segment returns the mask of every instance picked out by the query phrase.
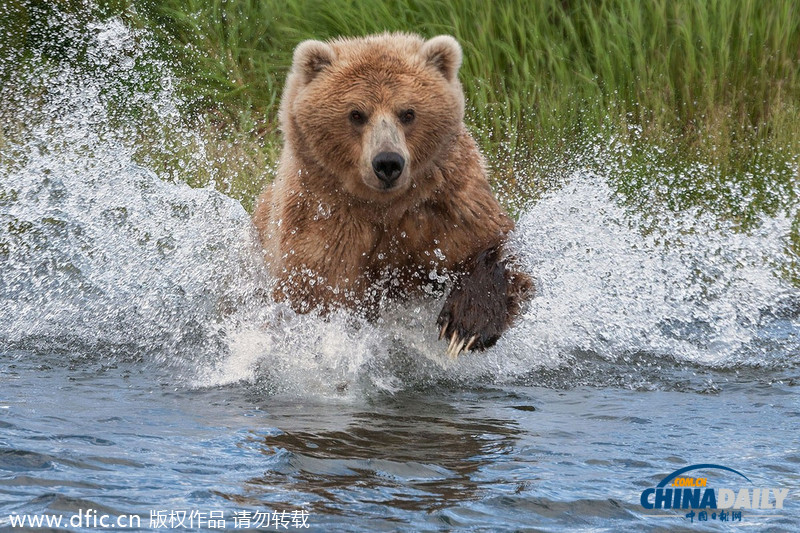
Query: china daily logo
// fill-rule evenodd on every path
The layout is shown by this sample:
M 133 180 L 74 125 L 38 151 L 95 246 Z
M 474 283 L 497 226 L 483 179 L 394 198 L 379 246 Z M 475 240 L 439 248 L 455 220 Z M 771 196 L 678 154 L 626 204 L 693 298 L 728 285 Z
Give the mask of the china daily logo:
M 728 521 L 741 521 L 743 510 L 762 510 L 783 509 L 784 502 L 789 492 L 789 488 L 757 487 L 743 474 L 731 468 L 714 464 L 696 464 L 677 470 L 663 478 L 655 487 L 646 489 L 641 493 L 640 502 L 643 508 L 649 510 L 689 510 L 685 515 L 687 519 L 703 521 L 713 520 Z M 721 470 L 726 481 L 720 487 L 712 486 L 708 477 L 699 476 L 700 472 L 687 475 L 690 471 Z M 715 479 L 721 476 L 716 472 Z

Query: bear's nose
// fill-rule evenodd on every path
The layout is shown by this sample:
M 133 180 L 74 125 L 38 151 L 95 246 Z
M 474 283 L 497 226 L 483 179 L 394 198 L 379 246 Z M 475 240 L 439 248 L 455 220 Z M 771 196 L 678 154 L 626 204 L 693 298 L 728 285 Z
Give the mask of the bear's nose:
M 395 152 L 381 152 L 375 156 L 372 162 L 373 169 L 377 177 L 385 184 L 386 188 L 390 187 L 397 179 L 403 171 L 405 161 L 401 155 Z

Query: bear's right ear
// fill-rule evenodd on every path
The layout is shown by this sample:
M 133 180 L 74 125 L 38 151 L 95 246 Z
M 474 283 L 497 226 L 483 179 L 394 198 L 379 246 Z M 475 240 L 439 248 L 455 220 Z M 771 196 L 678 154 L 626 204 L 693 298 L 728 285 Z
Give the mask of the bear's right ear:
M 307 40 L 300 43 L 295 49 L 293 57 L 293 65 L 292 70 L 300 75 L 304 84 L 310 83 L 315 77 L 327 67 L 331 65 L 335 58 L 335 51 L 326 43 L 315 40 Z

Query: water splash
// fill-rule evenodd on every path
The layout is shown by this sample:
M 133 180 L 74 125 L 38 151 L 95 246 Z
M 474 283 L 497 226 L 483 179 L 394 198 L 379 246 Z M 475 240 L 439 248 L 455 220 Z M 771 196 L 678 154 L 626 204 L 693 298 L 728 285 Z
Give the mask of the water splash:
M 537 280 L 538 294 L 518 323 L 492 350 L 446 362 L 433 325 L 440 302 L 411 302 L 388 311 L 376 324 L 342 313 L 326 319 L 298 315 L 261 297 L 270 287 L 247 214 L 237 202 L 209 188 L 191 189 L 136 157 L 140 135 L 115 115 L 121 99 L 167 124 L 162 137 L 147 140 L 167 151 L 176 143 L 190 151 L 189 163 L 199 170 L 213 168 L 200 140 L 183 126 L 169 68 L 148 58 L 146 40 L 116 19 L 92 25 L 86 44 L 92 69 L 78 70 L 69 63 L 41 70 L 31 82 L 47 89 L 41 107 L 24 109 L 33 120 L 17 142 L 2 148 L 0 191 L 0 345 L 40 353 L 58 351 L 107 357 L 131 357 L 174 367 L 176 381 L 209 386 L 245 381 L 270 392 L 345 397 L 368 390 L 393 391 L 431 385 L 474 386 L 492 382 L 555 385 L 605 383 L 612 372 L 621 386 L 658 386 L 675 379 L 659 366 L 677 362 L 722 369 L 742 366 L 791 366 L 799 347 L 798 290 L 779 276 L 794 215 L 764 216 L 748 233 L 699 210 L 633 212 L 618 200 L 611 175 L 597 171 L 597 162 L 618 160 L 615 145 L 589 146 L 592 165 L 576 162 L 565 183 L 523 211 L 514 240 L 520 257 Z M 160 79 L 156 93 L 138 78 L 143 60 Z
M 150 151 L 168 150 L 176 143 L 197 147 L 190 160 L 206 164 L 201 142 L 180 121 L 172 77 L 164 65 L 147 57 L 143 36 L 130 31 L 119 19 L 112 19 L 104 23 L 89 23 L 87 34 L 83 34 L 86 61 L 79 69 L 68 59 L 58 64 L 45 63 L 17 86 L 18 91 L 43 91 L 30 108 L 21 109 L 28 123 L 16 142 L 3 148 L 0 187 L 0 246 L 3 275 L 0 284 L 0 338 L 4 344 L 29 349 L 139 356 L 151 353 L 155 359 L 171 363 L 212 356 L 224 343 L 220 320 L 225 310 L 256 290 L 263 279 L 248 216 L 239 204 L 211 189 L 193 189 L 182 183 L 168 183 L 135 160 L 139 131 L 118 122 L 119 101 L 125 97 L 125 109 L 137 108 L 145 118 L 156 116 L 172 138 L 150 138 Z M 150 78 L 158 73 L 158 93 L 141 93 L 143 62 Z M 62 20 L 63 13 L 54 24 L 78 25 L 76 21 Z M 4 97 L 17 101 L 24 97 L 5 93 Z
M 791 231 L 791 217 L 765 217 L 754 230 L 744 233 L 733 230 L 732 224 L 693 210 L 677 213 L 654 210 L 646 214 L 633 215 L 618 203 L 606 177 L 584 172 L 526 212 L 519 224 L 519 247 L 538 277 L 541 290 L 526 319 L 530 339 L 548 339 L 539 349 L 548 352 L 588 351 L 611 356 L 642 352 L 710 365 L 741 363 L 753 358 L 747 349 L 762 325 L 779 309 L 796 305 L 798 291 L 778 275 Z

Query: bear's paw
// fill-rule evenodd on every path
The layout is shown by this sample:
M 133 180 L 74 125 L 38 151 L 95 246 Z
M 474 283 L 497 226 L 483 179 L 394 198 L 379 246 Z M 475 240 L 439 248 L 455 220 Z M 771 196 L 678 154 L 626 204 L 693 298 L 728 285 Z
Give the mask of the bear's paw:
M 532 286 L 530 278 L 523 272 L 514 271 L 503 257 L 501 246 L 495 246 L 482 252 L 474 259 L 465 273 L 457 282 L 446 299 L 437 321 L 440 331 L 440 339 L 449 339 L 447 354 L 450 358 L 456 358 L 462 351 L 481 350 L 493 346 L 519 313 L 521 304 L 530 293 Z

